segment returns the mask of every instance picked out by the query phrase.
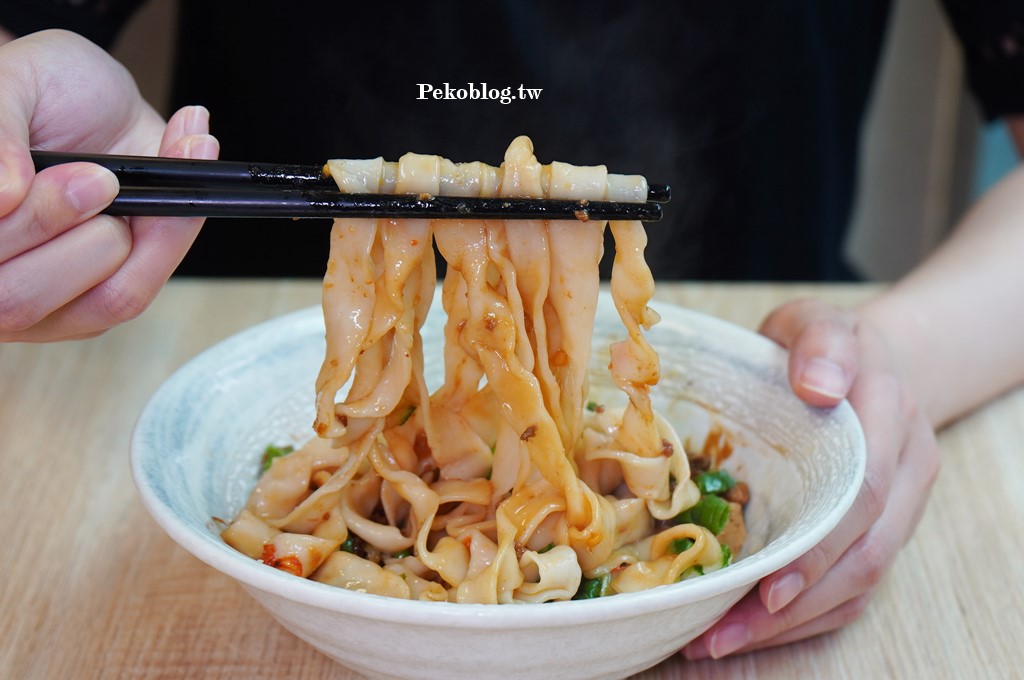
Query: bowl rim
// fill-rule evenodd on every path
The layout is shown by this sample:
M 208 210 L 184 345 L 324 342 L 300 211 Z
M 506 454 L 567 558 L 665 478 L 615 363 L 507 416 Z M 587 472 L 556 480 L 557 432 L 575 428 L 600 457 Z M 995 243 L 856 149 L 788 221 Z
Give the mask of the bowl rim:
M 246 586 L 302 605 L 381 621 L 458 628 L 474 628 L 500 611 L 500 627 L 511 628 L 592 623 L 617 618 L 633 617 L 697 602 L 743 588 L 749 590 L 762 578 L 792 562 L 826 537 L 846 514 L 860 490 L 866 465 L 866 441 L 856 413 L 846 400 L 830 410 L 842 422 L 851 442 L 850 461 L 855 467 L 852 481 L 813 527 L 790 539 L 784 550 L 770 551 L 774 541 L 728 568 L 687 581 L 637 592 L 587 600 L 547 602 L 544 606 L 503 606 L 407 600 L 350 591 L 286 574 L 249 557 L 195 530 L 162 501 L 144 467 L 146 434 L 160 418 L 178 385 L 190 381 L 204 362 L 277 327 L 310 321 L 309 316 L 322 315 L 321 307 L 311 306 L 258 323 L 210 346 L 181 365 L 157 389 L 141 411 L 130 438 L 130 470 L 142 504 L 157 523 L 175 542 L 201 561 Z M 672 315 L 728 333 L 748 335 L 748 341 L 760 341 L 783 354 L 771 340 L 728 321 L 674 304 L 656 300 L 659 314 L 671 307 Z

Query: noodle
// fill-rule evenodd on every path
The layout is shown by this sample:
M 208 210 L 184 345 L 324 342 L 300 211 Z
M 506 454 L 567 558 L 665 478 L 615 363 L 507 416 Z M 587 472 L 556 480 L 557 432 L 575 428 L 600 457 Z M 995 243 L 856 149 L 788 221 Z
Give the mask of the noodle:
M 658 318 L 648 305 L 655 285 L 642 255 L 647 238 L 640 222 L 611 222 L 616 247 L 610 288 L 626 337 L 611 346 L 611 377 L 629 399 L 623 409 L 586 408 L 588 367 L 599 289 L 598 265 L 603 253 L 603 223 L 527 221 L 336 219 L 323 289 L 327 350 L 316 384 L 316 437 L 299 450 L 274 461 L 255 487 L 245 508 L 222 535 L 235 548 L 274 567 L 340 587 L 396 597 L 478 603 L 538 602 L 570 599 L 599 584 L 600 594 L 641 590 L 727 565 L 729 552 L 707 527 L 673 520 L 703 498 L 691 476 L 687 454 L 674 431 L 652 408 L 650 390 L 659 380 L 659 359 L 643 334 Z M 519 137 L 510 145 L 500 168 L 409 153 L 393 164 L 380 159 L 329 161 L 328 169 L 342 191 L 634 201 L 646 201 L 647 185 L 642 177 L 609 175 L 603 166 L 540 165 L 528 137 Z M 425 356 L 420 332 L 435 292 L 434 243 L 449 266 L 441 291 L 444 313 L 444 383 L 431 395 L 423 378 Z M 730 522 L 734 542 L 743 538 L 736 519 Z

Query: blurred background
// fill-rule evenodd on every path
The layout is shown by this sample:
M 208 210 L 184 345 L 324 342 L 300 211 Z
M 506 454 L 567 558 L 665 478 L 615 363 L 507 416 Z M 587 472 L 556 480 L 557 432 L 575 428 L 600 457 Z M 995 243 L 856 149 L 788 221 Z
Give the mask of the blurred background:
M 966 90 L 960 50 L 937 0 L 898 0 L 894 6 L 881 69 L 875 88 L 862 146 L 858 197 L 845 247 L 848 259 L 860 275 L 869 280 L 888 281 L 903 275 L 941 240 L 972 201 L 1013 167 L 1018 158 L 1003 124 L 984 124 Z M 133 72 L 145 96 L 166 115 L 172 66 L 171 52 L 175 40 L 176 0 L 151 0 L 135 15 L 112 52 Z

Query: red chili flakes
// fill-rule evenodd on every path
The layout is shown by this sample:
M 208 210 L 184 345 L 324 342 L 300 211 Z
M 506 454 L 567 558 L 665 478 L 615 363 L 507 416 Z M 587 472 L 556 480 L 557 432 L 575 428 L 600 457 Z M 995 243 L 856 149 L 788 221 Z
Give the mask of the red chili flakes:
M 347 427 L 348 423 L 348 419 L 346 414 L 336 414 L 336 418 L 341 425 Z
M 302 564 L 298 557 L 292 555 L 276 560 L 272 566 L 282 571 L 301 577 L 303 571 Z
M 663 438 L 661 444 L 661 455 L 667 457 L 671 457 L 674 452 L 674 448 L 671 442 Z
M 536 425 L 531 425 L 522 432 L 520 439 L 523 441 L 528 441 L 536 435 L 537 429 Z
M 497 326 L 497 320 L 493 314 L 488 314 L 485 316 L 484 325 L 487 331 L 494 331 Z
M 302 564 L 298 557 L 291 555 L 281 558 L 277 558 L 275 546 L 271 543 L 267 543 L 263 545 L 261 560 L 264 564 L 297 576 L 302 576 Z
M 569 357 L 565 351 L 559 348 L 552 356 L 550 361 L 551 365 L 560 367 L 568 365 L 569 361 Z

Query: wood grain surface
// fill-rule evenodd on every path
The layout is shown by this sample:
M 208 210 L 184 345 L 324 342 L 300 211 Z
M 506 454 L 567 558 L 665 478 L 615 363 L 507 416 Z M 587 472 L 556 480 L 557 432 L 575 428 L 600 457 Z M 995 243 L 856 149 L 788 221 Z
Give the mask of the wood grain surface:
M 138 319 L 91 341 L 48 345 L 0 345 L 0 506 L 5 528 L 0 560 L 0 678 L 358 678 L 286 632 L 231 580 L 193 558 L 161 532 L 142 507 L 129 477 L 128 442 L 134 421 L 149 396 L 172 371 L 206 347 L 254 323 L 319 302 L 319 286 L 313 281 L 173 281 L 148 311 Z M 647 680 L 675 678 L 1024 678 L 1020 661 L 1024 628 L 1024 392 L 1018 390 L 941 432 L 944 467 L 922 522 L 862 618 L 840 631 L 796 644 L 722 660 L 689 663 L 675 657 L 639 676 Z M 776 304 L 799 295 L 814 295 L 841 304 L 856 303 L 876 289 L 858 286 L 716 285 L 661 285 L 657 296 L 752 327 Z

